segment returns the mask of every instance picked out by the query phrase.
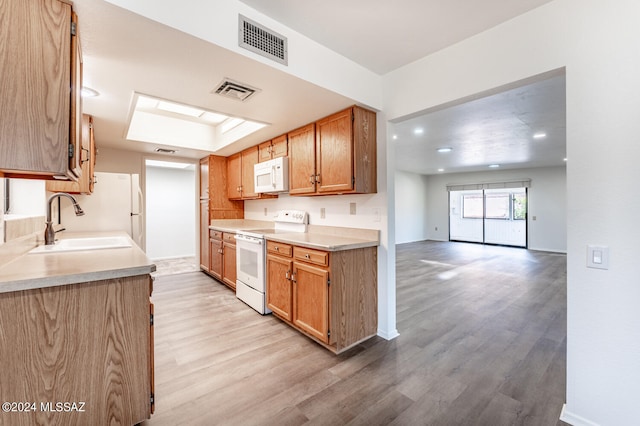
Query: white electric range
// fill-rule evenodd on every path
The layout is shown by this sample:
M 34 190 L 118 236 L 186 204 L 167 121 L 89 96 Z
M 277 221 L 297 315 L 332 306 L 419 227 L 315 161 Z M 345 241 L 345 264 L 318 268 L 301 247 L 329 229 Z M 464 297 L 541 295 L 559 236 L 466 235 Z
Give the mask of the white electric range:
M 280 210 L 274 218 L 274 228 L 264 229 L 249 229 L 236 231 L 236 259 L 237 269 L 236 296 L 262 315 L 271 313 L 266 304 L 266 244 L 265 235 L 277 233 L 302 233 L 307 232 L 308 216 L 306 212 L 298 210 Z

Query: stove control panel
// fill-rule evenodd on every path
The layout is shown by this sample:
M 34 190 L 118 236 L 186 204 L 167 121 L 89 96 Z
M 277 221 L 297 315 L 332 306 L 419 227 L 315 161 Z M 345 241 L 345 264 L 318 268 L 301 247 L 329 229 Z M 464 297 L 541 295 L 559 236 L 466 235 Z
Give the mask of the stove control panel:
M 274 219 L 275 222 L 290 223 L 303 224 L 307 225 L 309 220 L 307 212 L 299 210 L 280 210 L 277 214 Z

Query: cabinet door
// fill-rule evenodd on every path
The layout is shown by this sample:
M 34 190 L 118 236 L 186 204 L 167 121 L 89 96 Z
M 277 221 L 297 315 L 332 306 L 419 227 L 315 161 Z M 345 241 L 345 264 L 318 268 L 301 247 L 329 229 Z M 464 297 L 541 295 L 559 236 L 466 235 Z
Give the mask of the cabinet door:
M 228 178 L 227 194 L 229 199 L 241 199 L 242 197 L 241 187 L 242 183 L 241 179 L 242 171 L 241 167 L 242 161 L 241 153 L 237 153 L 228 157 L 227 158 L 227 180 Z
M 205 157 L 200 160 L 200 198 L 209 199 L 209 157 Z
M 273 255 L 267 255 L 266 264 L 267 290 L 267 307 L 280 317 L 288 321 L 292 321 L 292 283 L 290 279 L 292 272 L 292 268 L 293 262 L 289 259 Z
M 216 278 L 222 281 L 222 272 L 223 264 L 222 260 L 223 258 L 222 241 L 214 239 L 210 239 L 210 274 Z
M 352 108 L 320 120 L 316 124 L 316 180 L 318 193 L 330 193 L 351 192 L 353 188 L 353 147 L 352 124 Z
M 288 155 L 288 146 L 287 135 L 283 135 L 275 138 L 271 141 L 271 158 L 275 158 L 284 157 Z
M 71 38 L 71 86 L 70 84 L 71 94 L 70 129 L 70 136 L 69 143 L 72 148 L 72 153 L 69 157 L 69 169 L 72 174 L 77 177 L 81 176 L 84 170 L 82 168 L 83 146 L 82 139 L 82 99 L 81 95 L 82 85 L 82 58 L 78 34 L 77 15 L 72 12 L 72 22 L 76 29 Z
M 200 266 L 202 270 L 208 273 L 210 270 L 210 262 L 209 225 L 209 204 L 208 200 L 201 200 L 200 203 Z
M 237 274 L 236 267 L 236 245 L 224 241 L 223 246 L 223 282 L 233 289 L 237 288 L 236 287 L 236 278 Z
M 315 193 L 315 124 L 310 124 L 288 134 L 289 158 L 289 192 L 291 195 Z
M 325 343 L 329 343 L 329 287 L 328 282 L 329 274 L 327 269 L 321 268 L 298 262 L 293 262 L 294 275 L 293 304 L 293 323 L 307 333 Z
M 69 169 L 70 117 L 72 96 L 71 89 L 71 57 L 76 53 L 71 51 L 71 4 L 55 0 L 34 1 L 0 1 L 0 74 L 2 78 L 0 89 L 0 171 L 27 175 L 32 174 L 62 176 L 73 176 Z
M 81 147 L 82 161 L 82 171 L 77 181 L 63 180 L 48 180 L 46 183 L 46 190 L 52 192 L 62 192 L 84 194 L 89 194 L 93 193 L 94 179 L 95 153 L 95 143 L 93 131 L 93 120 L 91 116 L 85 114 L 82 118 L 82 143 Z
M 258 161 L 261 162 L 266 161 L 272 158 L 271 156 L 272 146 L 271 141 L 270 141 L 259 144 L 258 149 Z
M 258 193 L 255 192 L 254 175 L 254 165 L 258 163 L 258 146 L 255 146 L 246 150 L 242 151 L 242 162 L 241 166 L 242 172 L 242 180 L 241 184 L 242 188 L 242 199 L 253 198 L 258 198 Z

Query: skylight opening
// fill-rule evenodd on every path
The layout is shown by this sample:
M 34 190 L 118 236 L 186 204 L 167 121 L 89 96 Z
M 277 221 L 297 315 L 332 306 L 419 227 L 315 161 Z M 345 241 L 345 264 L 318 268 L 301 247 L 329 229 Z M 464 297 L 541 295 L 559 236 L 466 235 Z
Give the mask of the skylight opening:
M 213 153 L 245 137 L 266 126 L 266 124 L 247 120 L 198 107 L 171 101 L 137 93 L 134 93 L 129 123 L 125 136 L 127 140 L 176 147 L 206 151 Z

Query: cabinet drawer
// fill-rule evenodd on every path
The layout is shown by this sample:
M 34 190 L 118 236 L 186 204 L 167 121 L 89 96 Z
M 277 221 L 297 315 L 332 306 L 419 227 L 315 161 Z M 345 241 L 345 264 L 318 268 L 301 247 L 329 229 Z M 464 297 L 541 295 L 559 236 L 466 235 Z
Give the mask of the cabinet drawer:
M 328 266 L 329 262 L 329 254 L 328 252 L 311 249 L 302 247 L 294 247 L 293 253 L 294 255 L 294 259 L 319 265 Z
M 233 244 L 235 244 L 235 233 L 232 233 L 224 232 L 222 237 L 223 241 Z
M 292 256 L 293 247 L 291 245 L 283 243 L 271 241 L 267 241 L 267 252 L 277 254 L 288 257 Z
M 222 239 L 222 235 L 223 235 L 222 231 L 214 230 L 210 230 L 210 238 L 220 240 Z

